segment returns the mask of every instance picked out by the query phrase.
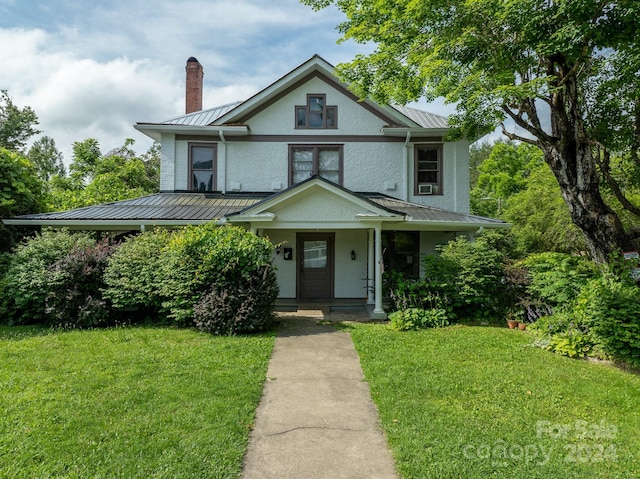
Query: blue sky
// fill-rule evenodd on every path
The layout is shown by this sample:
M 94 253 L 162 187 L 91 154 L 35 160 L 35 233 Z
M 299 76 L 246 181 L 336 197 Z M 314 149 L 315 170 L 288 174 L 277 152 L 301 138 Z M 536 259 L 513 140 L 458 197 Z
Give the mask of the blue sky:
M 345 18 L 337 9 L 327 9 L 317 12 L 293 0 L 0 0 L 0 89 L 7 89 L 15 104 L 33 108 L 40 119 L 41 134 L 53 137 L 67 164 L 71 161 L 71 144 L 91 137 L 98 139 L 103 152 L 121 145 L 126 138 L 135 138 L 137 151 L 145 152 L 151 141 L 136 131 L 132 125 L 138 121 L 159 121 L 184 113 L 184 66 L 189 56 L 196 56 L 205 70 L 203 107 L 207 108 L 247 98 L 317 53 L 334 65 L 351 59 L 358 53 L 367 53 L 372 47 L 351 42 L 336 43 L 340 36 L 335 27 Z M 451 108 L 442 111 L 440 106 L 418 105 L 424 109 L 445 114 L 451 112 Z

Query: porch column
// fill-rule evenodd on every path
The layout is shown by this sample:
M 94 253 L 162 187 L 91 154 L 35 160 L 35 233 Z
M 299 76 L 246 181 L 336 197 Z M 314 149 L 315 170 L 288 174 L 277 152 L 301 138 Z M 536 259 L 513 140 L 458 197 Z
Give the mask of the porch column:
M 368 247 L 367 252 L 368 256 L 367 263 L 367 304 L 374 304 L 375 299 L 375 295 L 374 291 L 375 283 L 374 277 L 375 273 L 375 262 L 374 229 L 368 229 Z
M 372 319 L 386 319 L 387 317 L 382 305 L 382 272 L 383 266 L 381 228 L 381 224 L 378 224 L 375 228 L 375 304 L 373 312 L 371 316 Z

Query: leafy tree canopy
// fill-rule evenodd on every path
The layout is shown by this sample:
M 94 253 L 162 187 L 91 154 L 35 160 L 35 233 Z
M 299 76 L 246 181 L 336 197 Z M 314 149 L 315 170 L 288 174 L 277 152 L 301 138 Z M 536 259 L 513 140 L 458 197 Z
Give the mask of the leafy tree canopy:
M 73 146 L 74 156 L 68 177 L 56 176 L 51 178 L 48 199 L 51 210 L 64 210 L 138 197 L 158 191 L 159 185 L 159 169 L 155 167 L 159 162 L 158 147 L 153 147 L 139 159 L 131 148 L 133 140 L 127 138 L 123 146 L 112 150 L 104 156 L 101 152 L 98 141 L 94 139 L 88 139 L 82 142 L 75 142 Z
M 1 220 L 7 218 L 18 215 L 41 212 L 44 207 L 42 192 L 43 188 L 42 183 L 38 178 L 32 164 L 25 158 L 16 152 L 0 147 L 0 248 L 0 252 L 9 250 L 21 236 L 15 228 L 3 224 Z
M 41 132 L 34 127 L 38 124 L 38 118 L 34 111 L 28 106 L 21 109 L 15 105 L 9 95 L 7 90 L 0 90 L 0 147 L 17 152 L 23 152 L 28 139 Z
M 42 181 L 48 182 L 53 175 L 66 176 L 66 170 L 63 161 L 62 153 L 57 148 L 54 140 L 51 137 L 45 136 L 35 141 L 29 150 L 27 156 L 33 165 L 37 172 L 39 177 Z
M 637 244 L 639 232 L 625 229 L 618 216 L 603 199 L 600 190 L 600 180 L 604 176 L 620 203 L 630 212 L 636 207 L 615 184 L 616 177 L 608 174 L 608 159 L 614 152 L 630 158 L 633 169 L 640 169 L 640 74 L 640 3 L 635 0 L 604 1 L 596 0 L 348 0 L 301 0 L 317 9 L 334 4 L 348 16 L 339 27 L 345 39 L 376 43 L 376 50 L 368 55 L 358 55 L 352 62 L 338 66 L 337 71 L 360 97 L 372 97 L 378 101 L 406 103 L 424 96 L 428 101 L 440 96 L 457 105 L 457 111 L 450 119 L 455 135 L 475 139 L 501 125 L 507 138 L 534 144 L 540 148 L 558 183 L 574 223 L 582 230 L 592 258 L 605 263 L 613 252 Z M 507 119 L 517 126 L 516 130 L 508 129 Z

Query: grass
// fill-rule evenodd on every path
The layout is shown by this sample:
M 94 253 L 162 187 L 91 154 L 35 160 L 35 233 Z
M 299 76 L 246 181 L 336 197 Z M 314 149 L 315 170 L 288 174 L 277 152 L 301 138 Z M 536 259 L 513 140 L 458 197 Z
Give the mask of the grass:
M 249 337 L 215 337 L 190 330 L 169 329 L 121 328 L 103 330 L 60 332 L 36 328 L 0 328 L 0 478 L 231 478 L 239 475 L 273 343 L 273 334 Z
M 531 338 L 527 333 L 511 331 L 505 328 L 456 326 L 433 330 L 399 333 L 388 330 L 384 325 L 354 325 L 349 327 L 400 474 L 405 478 L 580 478 L 640 478 L 640 376 L 605 364 L 567 359 L 530 346 Z

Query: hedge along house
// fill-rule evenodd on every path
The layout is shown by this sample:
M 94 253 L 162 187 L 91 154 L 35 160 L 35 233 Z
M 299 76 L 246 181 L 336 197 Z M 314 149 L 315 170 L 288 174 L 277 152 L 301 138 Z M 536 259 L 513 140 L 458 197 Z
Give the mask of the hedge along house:
M 443 139 L 448 130 L 446 117 L 406 107 L 381 105 L 369 100 L 359 101 L 335 75 L 333 67 L 317 55 L 313 57 L 245 101 L 202 110 L 203 68 L 195 58 L 189 58 L 186 67 L 186 114 L 158 123 L 137 123 L 134 127 L 161 144 L 161 192 L 150 196 L 56 213 L 27 215 L 7 220 L 7 224 L 53 226 L 83 229 L 122 231 L 212 222 L 242 226 L 281 245 L 274 255 L 282 300 L 299 301 L 317 300 L 324 301 L 356 300 L 369 306 L 373 318 L 384 318 L 382 280 L 384 268 L 398 270 L 411 275 L 421 274 L 419 257 L 459 234 L 472 235 L 482 229 L 508 227 L 503 221 L 469 215 L 469 141 L 448 142 Z

